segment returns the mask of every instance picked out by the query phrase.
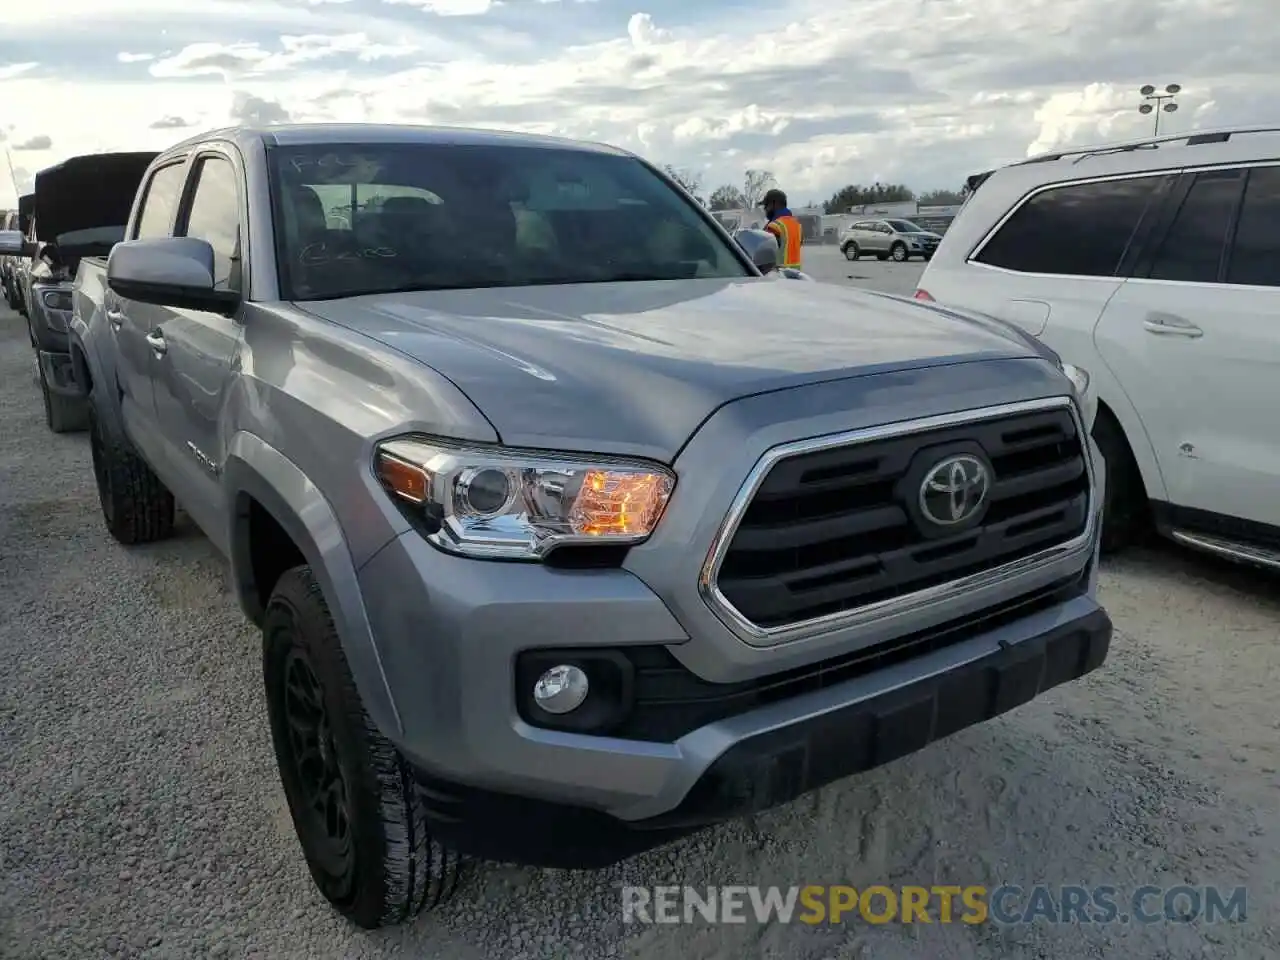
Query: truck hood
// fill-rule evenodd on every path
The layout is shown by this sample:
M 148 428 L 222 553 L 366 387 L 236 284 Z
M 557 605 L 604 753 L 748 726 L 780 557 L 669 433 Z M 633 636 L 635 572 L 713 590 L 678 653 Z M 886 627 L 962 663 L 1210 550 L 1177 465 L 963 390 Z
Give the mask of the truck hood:
M 995 319 L 955 312 L 930 304 L 832 285 L 765 278 L 743 278 L 399 293 L 295 304 L 299 308 L 370 337 L 438 371 L 468 395 L 507 444 L 673 458 L 696 429 L 715 409 L 737 398 L 817 382 L 958 362 L 1047 356 L 1034 339 Z
M 59 236 L 72 232 L 127 224 L 135 195 L 147 168 L 158 154 L 153 152 L 95 154 L 75 157 L 36 173 L 34 211 L 38 241 L 55 242 Z

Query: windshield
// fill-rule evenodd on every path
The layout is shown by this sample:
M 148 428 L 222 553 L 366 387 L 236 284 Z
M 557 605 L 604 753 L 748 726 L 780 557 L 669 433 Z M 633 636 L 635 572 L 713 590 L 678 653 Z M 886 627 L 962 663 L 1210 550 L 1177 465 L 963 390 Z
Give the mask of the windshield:
M 440 144 L 326 144 L 300 147 L 272 147 L 270 157 L 279 267 L 287 300 L 311 300 L 394 291 L 552 284 L 751 276 L 749 268 L 703 216 L 638 159 L 583 150 L 538 147 Z
M 903 233 L 926 232 L 919 226 L 911 222 L 903 220 L 890 220 L 889 223 L 896 232 Z

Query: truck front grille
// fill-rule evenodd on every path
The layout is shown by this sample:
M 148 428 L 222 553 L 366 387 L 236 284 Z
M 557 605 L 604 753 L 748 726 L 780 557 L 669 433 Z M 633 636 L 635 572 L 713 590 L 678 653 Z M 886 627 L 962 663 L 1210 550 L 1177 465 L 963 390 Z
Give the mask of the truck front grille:
M 769 630 L 852 610 L 1012 563 L 1080 537 L 1088 526 L 1090 481 L 1077 419 L 1068 404 L 904 434 L 870 439 L 783 457 L 769 469 L 740 518 L 714 578 L 722 598 L 757 629 Z M 978 476 L 987 478 L 980 497 Z

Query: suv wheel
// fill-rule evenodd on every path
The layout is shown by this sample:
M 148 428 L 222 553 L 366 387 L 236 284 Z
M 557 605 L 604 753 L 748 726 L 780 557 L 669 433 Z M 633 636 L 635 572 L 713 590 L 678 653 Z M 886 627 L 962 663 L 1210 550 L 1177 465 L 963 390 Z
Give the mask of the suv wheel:
M 1106 486 L 1104 496 L 1101 538 L 1101 551 L 1105 554 L 1113 554 L 1140 540 L 1148 529 L 1148 504 L 1141 475 L 1121 427 L 1111 414 L 1100 410 L 1095 421 L 1092 434 L 1106 466 Z
M 843 248 L 843 252 L 847 260 L 852 261 L 858 260 L 861 255 L 861 253 L 856 242 L 850 241 Z
M 309 566 L 300 566 L 283 573 L 272 594 L 263 623 L 263 664 L 267 709 L 280 776 L 299 842 L 313 880 L 334 909 L 366 930 L 399 923 L 448 900 L 455 893 L 464 861 L 431 838 L 419 789 L 404 759 L 374 725 L 364 709 L 328 608 Z
M 118 542 L 128 545 L 158 541 L 170 536 L 174 528 L 175 506 L 173 497 L 142 459 L 123 440 L 112 436 L 101 421 L 94 408 L 91 396 L 88 414 L 91 457 L 102 511 L 108 531 Z
M 901 242 L 895 242 L 891 248 L 891 253 L 892 259 L 896 262 L 903 262 L 908 261 L 909 257 L 906 245 Z

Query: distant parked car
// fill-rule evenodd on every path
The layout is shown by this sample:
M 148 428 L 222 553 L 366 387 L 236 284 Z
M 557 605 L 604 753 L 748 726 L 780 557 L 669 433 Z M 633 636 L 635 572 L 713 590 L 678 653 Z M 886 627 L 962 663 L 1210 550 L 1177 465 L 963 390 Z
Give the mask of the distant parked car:
M 940 234 L 925 229 L 910 221 L 901 219 L 875 219 L 854 222 L 840 237 L 840 248 L 848 260 L 856 260 L 867 254 L 875 254 L 879 260 L 891 259 L 903 263 L 915 255 L 929 261 L 941 240 Z

